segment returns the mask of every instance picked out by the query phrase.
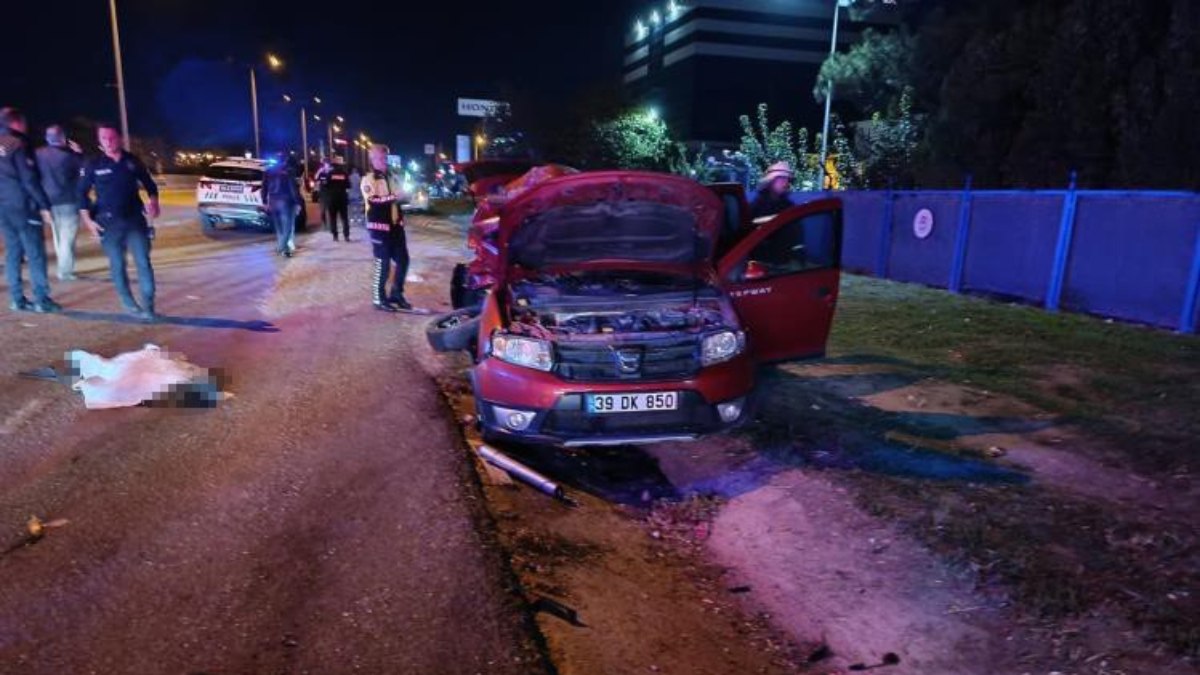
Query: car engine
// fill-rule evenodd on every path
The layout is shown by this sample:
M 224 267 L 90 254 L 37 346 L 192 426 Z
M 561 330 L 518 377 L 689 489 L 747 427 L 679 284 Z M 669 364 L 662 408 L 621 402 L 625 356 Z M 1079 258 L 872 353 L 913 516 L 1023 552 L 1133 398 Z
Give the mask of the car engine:
M 591 273 L 540 277 L 511 284 L 509 332 L 545 338 L 557 335 L 589 335 L 688 332 L 701 332 L 717 327 L 737 324 L 722 306 L 719 293 L 710 286 L 684 277 L 647 273 L 630 274 Z

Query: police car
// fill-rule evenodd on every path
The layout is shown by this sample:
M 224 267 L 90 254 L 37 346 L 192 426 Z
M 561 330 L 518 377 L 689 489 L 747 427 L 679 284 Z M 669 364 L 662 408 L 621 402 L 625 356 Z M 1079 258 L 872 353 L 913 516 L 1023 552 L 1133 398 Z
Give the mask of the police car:
M 231 157 L 215 162 L 207 167 L 197 186 L 196 196 L 200 219 L 205 231 L 214 229 L 223 222 L 239 225 L 249 225 L 257 228 L 270 229 L 271 223 L 264 199 L 264 177 L 269 165 L 266 160 Z

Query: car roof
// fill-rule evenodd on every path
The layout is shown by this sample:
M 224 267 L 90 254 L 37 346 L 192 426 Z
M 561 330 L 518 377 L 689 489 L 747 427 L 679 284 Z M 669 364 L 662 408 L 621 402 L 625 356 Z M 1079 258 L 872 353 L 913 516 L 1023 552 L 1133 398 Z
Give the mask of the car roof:
M 260 159 L 252 159 L 232 157 L 216 161 L 208 166 L 250 168 L 265 169 L 267 165 L 267 161 Z

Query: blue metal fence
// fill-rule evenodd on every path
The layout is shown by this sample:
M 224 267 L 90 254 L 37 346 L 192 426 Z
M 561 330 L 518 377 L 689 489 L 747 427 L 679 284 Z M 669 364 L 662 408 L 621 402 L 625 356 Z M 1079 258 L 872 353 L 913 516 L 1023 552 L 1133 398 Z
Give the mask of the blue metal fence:
M 845 202 L 845 234 L 843 263 L 847 270 L 962 292 L 982 293 L 1042 304 L 1049 312 L 1063 309 L 1145 323 L 1195 334 L 1200 306 L 1200 194 L 1187 192 L 1076 190 L 1073 179 L 1066 190 L 971 190 L 969 179 L 962 190 L 898 191 L 846 191 L 835 194 Z M 916 226 L 918 213 L 925 211 L 921 228 Z M 804 201 L 813 195 L 797 194 L 796 201 Z

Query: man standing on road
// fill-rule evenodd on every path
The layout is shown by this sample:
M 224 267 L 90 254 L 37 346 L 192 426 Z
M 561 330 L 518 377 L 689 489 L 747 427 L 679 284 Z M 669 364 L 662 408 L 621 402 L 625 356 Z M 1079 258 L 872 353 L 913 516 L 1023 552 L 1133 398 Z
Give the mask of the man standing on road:
M 349 176 L 340 162 L 335 164 L 326 159 L 316 176 L 322 208 L 327 217 L 327 223 L 335 242 L 338 240 L 338 220 L 340 216 L 345 241 L 350 241 L 350 228 L 348 218 L 348 198 Z
M 35 157 L 26 137 L 27 123 L 23 113 L 13 107 L 0 108 L 0 224 L 6 248 L 5 269 L 10 296 L 10 309 L 17 311 L 55 312 L 63 308 L 50 298 L 43 228 L 51 225 L 50 202 L 42 186 Z M 34 300 L 32 304 L 24 297 L 21 266 L 28 261 Z
M 50 201 L 53 220 L 52 231 L 57 263 L 57 278 L 62 281 L 75 280 L 75 245 L 79 226 L 78 193 L 77 186 L 82 165 L 82 156 L 78 145 L 73 142 L 68 143 L 64 130 L 58 125 L 52 125 L 47 128 L 45 136 L 48 145 L 37 149 L 37 161 L 44 189 Z
M 296 182 L 295 174 L 296 164 L 294 159 L 289 158 L 286 162 L 276 164 L 267 173 L 265 190 L 269 209 L 277 239 L 276 253 L 291 258 L 295 252 L 294 235 L 296 221 L 304 207 L 303 199 Z
M 372 170 L 362 178 L 361 189 L 365 203 L 367 228 L 372 245 L 374 259 L 372 297 L 374 308 L 383 311 L 411 310 L 412 306 L 405 298 L 403 293 L 409 262 L 401 204 L 407 200 L 407 196 L 393 190 L 388 179 L 387 146 L 375 144 L 370 148 L 369 155 Z M 394 277 L 391 294 L 386 292 L 389 270 L 394 262 Z
M 145 320 L 154 320 L 155 281 L 150 259 L 151 243 L 151 230 L 146 218 L 155 219 L 160 213 L 157 187 L 144 164 L 134 155 L 123 150 L 121 134 L 113 125 L 103 124 L 98 127 L 98 138 L 103 154 L 87 161 L 84 166 L 78 188 L 78 203 L 82 220 L 92 233 L 100 238 L 103 248 L 109 259 L 112 278 L 123 306 L 130 314 Z M 131 253 L 137 268 L 142 305 L 132 298 L 126 267 L 126 253 Z M 139 186 L 147 192 L 150 203 L 144 207 L 139 194 Z M 95 202 L 91 200 L 90 192 L 95 187 Z

